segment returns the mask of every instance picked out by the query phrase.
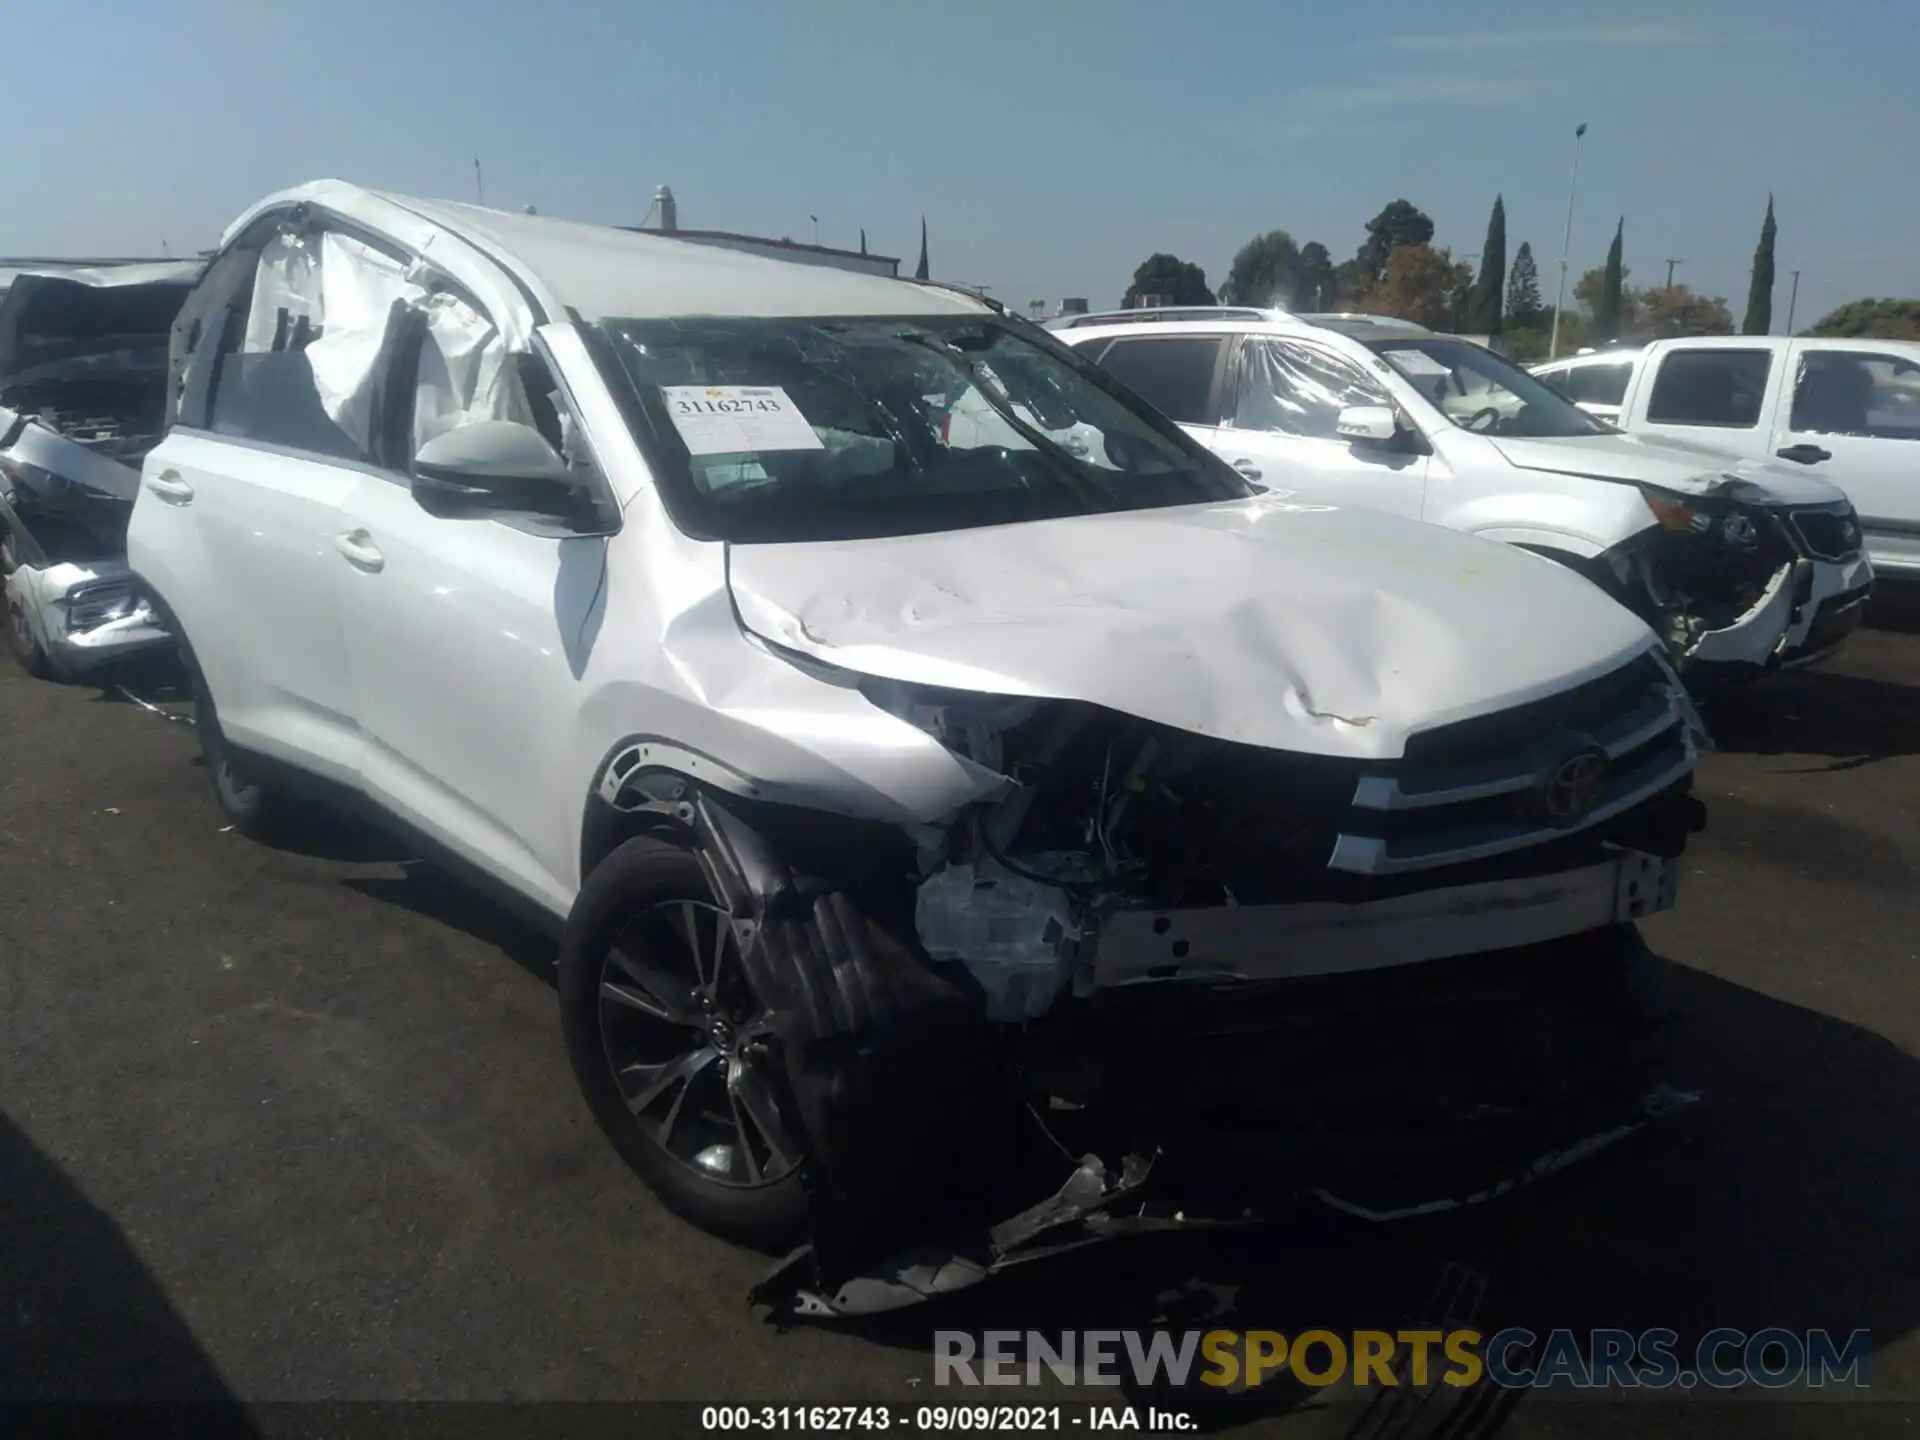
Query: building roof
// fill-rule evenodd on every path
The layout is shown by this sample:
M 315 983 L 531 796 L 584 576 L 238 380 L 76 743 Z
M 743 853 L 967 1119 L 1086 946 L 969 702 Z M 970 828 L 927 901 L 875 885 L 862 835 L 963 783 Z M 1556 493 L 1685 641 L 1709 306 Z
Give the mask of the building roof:
M 699 230 L 677 227 L 670 231 L 642 226 L 620 227 L 633 232 L 681 239 L 727 241 L 740 241 L 811 254 L 851 259 L 860 259 L 897 266 L 902 263 L 899 257 L 799 242 L 784 238 L 773 238 L 714 230 Z

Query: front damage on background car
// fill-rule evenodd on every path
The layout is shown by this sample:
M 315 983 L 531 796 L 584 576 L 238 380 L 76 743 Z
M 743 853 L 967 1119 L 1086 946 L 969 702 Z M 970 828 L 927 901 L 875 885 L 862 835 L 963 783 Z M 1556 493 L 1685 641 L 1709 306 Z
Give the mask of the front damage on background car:
M 139 484 L 141 461 L 164 433 L 169 330 L 201 267 L 195 262 L 159 262 L 21 273 L 0 302 L 0 530 L 10 645 L 22 662 L 64 678 L 79 678 L 169 643 L 167 634 L 133 588 L 125 557 L 125 534 Z
M 1608 453 L 1590 444 L 1496 438 L 1494 442 L 1513 464 L 1629 484 L 1643 478 L 1650 460 L 1672 476 L 1672 486 L 1637 485 L 1653 522 L 1596 560 L 1597 577 L 1666 641 L 1669 655 L 1696 692 L 1705 693 L 1761 674 L 1811 665 L 1831 656 L 1860 624 L 1874 579 L 1854 509 L 1845 499 L 1794 494 L 1796 476 L 1779 466 L 1739 460 L 1679 442 L 1608 436 Z
M 1270 687 L 1223 685 L 1203 701 L 1177 675 L 1195 631 L 1149 606 L 1130 616 L 1140 673 L 1130 685 L 1088 647 L 1023 630 L 1021 674 L 1084 677 L 1085 693 L 990 693 L 987 654 L 1034 597 L 969 581 L 937 537 L 866 575 L 853 545 L 827 566 L 787 568 L 773 552 L 735 552 L 732 596 L 741 627 L 763 650 L 937 739 L 971 777 L 970 799 L 924 825 L 893 825 L 703 784 L 641 745 L 614 760 L 600 794 L 615 813 L 656 816 L 688 837 L 738 934 L 742 959 L 771 1027 L 729 1064 L 773 1066 L 783 1133 L 803 1150 L 812 1237 L 754 1292 L 776 1310 L 835 1317 L 896 1308 L 977 1283 L 1010 1266 L 1123 1235 L 1277 1220 L 1312 1205 L 1378 1221 L 1474 1204 L 1564 1168 L 1697 1098 L 1648 1073 L 1634 920 L 1672 904 L 1681 852 L 1704 816 L 1690 782 L 1704 730 L 1651 636 L 1583 682 L 1504 709 L 1426 728 L 1398 747 L 1390 731 L 1446 681 L 1408 659 L 1406 633 L 1360 620 L 1379 603 L 1302 577 L 1349 648 L 1312 657 L 1313 685 L 1249 609 L 1190 675 L 1258 674 L 1239 663 L 1264 651 Z M 1055 573 L 1053 604 L 1102 614 L 1085 581 Z M 1294 515 L 1324 555 L 1344 516 Z M 1228 735 L 1313 735 L 1297 752 Z M 1225 614 L 1234 615 L 1233 577 L 1214 566 Z M 1173 698 L 1151 699 L 1159 660 Z

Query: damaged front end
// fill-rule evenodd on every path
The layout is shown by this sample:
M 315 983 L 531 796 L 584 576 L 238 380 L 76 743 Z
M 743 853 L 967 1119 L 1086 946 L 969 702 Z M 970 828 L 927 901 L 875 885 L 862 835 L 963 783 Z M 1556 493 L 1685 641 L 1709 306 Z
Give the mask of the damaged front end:
M 1688 1101 L 1641 1072 L 1643 1017 L 1634 986 L 1645 959 L 1631 922 L 1673 903 L 1679 854 L 1704 817 L 1690 782 L 1703 731 L 1671 668 L 1651 651 L 1609 675 L 1545 700 L 1418 734 L 1392 763 L 1305 756 L 1198 736 L 1081 702 L 1005 699 L 857 678 L 869 700 L 1010 782 L 1004 792 L 912 833 L 857 825 L 712 790 L 636 765 L 614 786 L 616 809 L 670 812 L 684 829 L 737 929 L 752 985 L 775 1019 L 788 1131 L 804 1138 L 812 1239 L 757 1290 L 758 1299 L 806 1314 L 850 1314 L 892 1308 L 970 1285 L 1015 1263 L 1121 1235 L 1277 1218 L 1305 1203 L 1381 1219 L 1485 1200 L 1569 1164 Z
M 23 664 L 74 680 L 168 644 L 167 634 L 137 590 L 125 559 L 126 530 L 139 484 L 141 462 L 165 430 L 167 348 L 170 328 L 199 270 L 193 263 L 170 262 L 20 274 L 0 305 L 0 582 L 4 584 L 12 648 Z
M 1614 587 L 1666 642 L 1670 655 L 1696 691 L 1709 691 L 1777 671 L 1813 664 L 1832 655 L 1860 623 L 1873 583 L 1854 508 L 1845 501 L 1784 507 L 1759 487 L 1730 474 L 1703 495 L 1680 495 L 1642 487 L 1654 524 L 1603 558 Z

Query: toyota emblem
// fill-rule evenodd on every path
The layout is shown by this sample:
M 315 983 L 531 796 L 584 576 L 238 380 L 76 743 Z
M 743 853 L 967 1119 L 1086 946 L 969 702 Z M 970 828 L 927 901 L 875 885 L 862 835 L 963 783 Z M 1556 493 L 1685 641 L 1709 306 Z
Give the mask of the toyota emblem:
M 1588 746 L 1565 758 L 1543 776 L 1538 790 L 1540 807 L 1546 819 L 1557 827 L 1571 827 L 1586 818 L 1596 806 L 1607 778 L 1610 762 L 1606 752 L 1597 746 Z

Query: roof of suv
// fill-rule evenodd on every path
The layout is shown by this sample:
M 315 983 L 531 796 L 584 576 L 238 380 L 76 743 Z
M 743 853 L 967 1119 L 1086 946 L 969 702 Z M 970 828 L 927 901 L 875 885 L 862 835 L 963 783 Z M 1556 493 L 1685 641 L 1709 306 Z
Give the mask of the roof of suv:
M 399 211 L 440 226 L 470 242 L 587 319 L 712 316 L 961 315 L 994 313 L 987 302 L 939 287 L 824 266 L 793 263 L 663 235 L 377 191 L 337 180 L 322 180 L 285 190 L 261 200 L 227 228 L 222 247 L 263 212 L 305 201 L 379 229 Z

